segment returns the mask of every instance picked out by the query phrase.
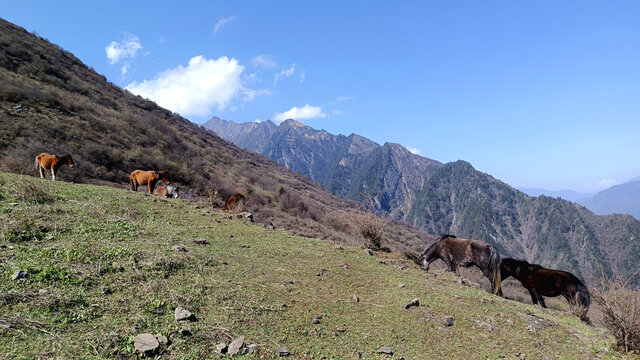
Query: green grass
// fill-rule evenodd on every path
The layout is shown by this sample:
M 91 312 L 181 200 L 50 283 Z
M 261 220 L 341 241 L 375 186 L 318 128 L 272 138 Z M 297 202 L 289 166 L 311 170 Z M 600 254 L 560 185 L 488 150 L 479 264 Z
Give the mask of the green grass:
M 172 344 L 163 347 L 157 358 L 178 359 L 218 358 L 214 345 L 244 335 L 247 343 L 260 344 L 260 351 L 246 358 L 274 358 L 276 346 L 286 346 L 295 358 L 354 358 L 359 351 L 365 359 L 385 357 L 374 353 L 378 347 L 389 346 L 397 358 L 414 359 L 437 358 L 483 359 L 516 358 L 521 352 L 527 359 L 554 358 L 621 358 L 612 348 L 613 340 L 601 329 L 587 326 L 573 316 L 499 298 L 478 289 L 459 284 L 454 274 L 422 271 L 394 253 L 371 257 L 358 248 L 294 236 L 230 218 L 228 214 L 180 200 L 168 200 L 113 188 L 65 183 L 0 173 L 0 324 L 12 324 L 8 330 L 0 326 L 0 353 L 11 359 L 54 358 L 134 358 L 133 337 L 144 332 L 168 336 Z M 173 312 L 176 306 L 184 306 L 198 318 L 189 324 L 192 334 L 179 331 L 187 324 L 175 322 Z M 528 330 L 522 314 L 530 314 L 553 321 L 555 325 L 534 333 Z M 26 281 L 11 281 L 11 274 L 20 269 L 30 272 Z M 415 297 L 420 299 L 421 306 L 407 310 L 402 306 Z M 448 329 L 442 324 L 444 316 L 455 316 L 455 325 Z M 494 325 L 494 331 L 478 327 L 476 320 Z M 174 245 L 186 245 L 188 252 L 172 251 Z M 207 245 L 194 244 L 193 239 L 207 239 Z M 323 315 L 319 324 L 311 324 L 316 315 Z M 350 295 L 359 296 L 360 302 L 350 302 Z

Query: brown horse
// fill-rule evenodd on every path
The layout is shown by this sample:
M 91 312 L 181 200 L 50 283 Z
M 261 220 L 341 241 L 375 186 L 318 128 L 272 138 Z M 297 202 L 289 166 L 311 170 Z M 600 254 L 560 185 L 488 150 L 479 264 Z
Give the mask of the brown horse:
M 134 170 L 130 175 L 130 183 L 132 191 L 137 191 L 139 185 L 147 185 L 149 194 L 153 193 L 156 183 L 160 180 L 164 182 L 165 184 L 169 184 L 168 175 L 167 171 L 163 170 L 162 171 L 154 170 L 148 171 L 138 170 Z
M 421 252 L 420 256 L 422 260 L 421 267 L 428 272 L 429 266 L 435 260 L 440 259 L 444 261 L 448 271 L 457 272 L 457 267 L 460 266 L 468 267 L 476 265 L 490 281 L 492 293 L 502 296 L 501 288 L 500 255 L 493 245 L 488 244 L 482 241 L 458 238 L 452 235 L 443 235 L 439 240 Z
M 70 168 L 74 166 L 71 155 L 51 155 L 46 153 L 42 153 L 35 157 L 35 166 L 39 171 L 41 178 L 45 178 L 43 170 L 46 169 L 50 169 L 52 174 L 52 180 L 55 181 L 55 175 L 58 170 L 62 165 L 67 164 Z
M 245 205 L 245 197 L 241 194 L 237 193 L 230 196 L 226 199 L 223 210 L 226 211 L 231 211 L 238 210 Z
M 571 306 L 578 304 L 588 309 L 591 302 L 588 290 L 584 284 L 574 275 L 565 271 L 548 269 L 536 264 L 531 264 L 526 261 L 509 258 L 503 258 L 500 267 L 502 280 L 512 276 L 521 282 L 524 287 L 529 291 L 532 301 L 534 305 L 539 302 L 542 307 L 546 308 L 543 296 L 553 297 L 563 295 Z

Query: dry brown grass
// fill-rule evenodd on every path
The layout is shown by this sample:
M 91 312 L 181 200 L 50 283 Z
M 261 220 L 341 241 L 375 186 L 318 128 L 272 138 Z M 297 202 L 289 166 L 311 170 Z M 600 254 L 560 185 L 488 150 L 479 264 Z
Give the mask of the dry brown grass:
M 596 300 L 602 307 L 602 320 L 605 327 L 609 329 L 616 339 L 618 346 L 625 351 L 640 351 L 640 290 L 631 288 L 628 281 L 623 280 L 621 277 L 617 276 L 612 278 L 604 278 L 602 281 L 602 286 L 593 290 L 594 296 Z

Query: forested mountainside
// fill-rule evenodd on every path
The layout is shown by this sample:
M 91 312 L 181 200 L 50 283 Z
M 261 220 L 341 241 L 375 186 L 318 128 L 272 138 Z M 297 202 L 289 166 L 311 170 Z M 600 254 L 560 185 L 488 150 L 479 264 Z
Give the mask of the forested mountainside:
M 496 179 L 489 175 L 476 170 L 467 162 L 461 161 L 445 164 L 411 153 L 401 145 L 388 143 L 381 146 L 356 134 L 348 136 L 330 134 L 323 130 L 316 130 L 293 120 L 288 120 L 277 126 L 271 122 L 238 124 L 216 118 L 203 125 L 231 141 L 237 141 L 248 149 L 258 151 L 289 168 L 305 174 L 328 190 L 343 197 L 360 202 L 370 209 L 394 219 L 406 221 L 433 234 L 449 233 L 482 240 L 497 245 L 503 254 L 526 259 L 550 267 L 571 271 L 591 282 L 600 277 L 615 272 L 636 277 L 633 282 L 638 284 L 640 280 L 632 269 L 640 264 L 640 223 L 630 216 L 597 216 L 580 205 L 557 198 L 543 196 L 531 197 Z

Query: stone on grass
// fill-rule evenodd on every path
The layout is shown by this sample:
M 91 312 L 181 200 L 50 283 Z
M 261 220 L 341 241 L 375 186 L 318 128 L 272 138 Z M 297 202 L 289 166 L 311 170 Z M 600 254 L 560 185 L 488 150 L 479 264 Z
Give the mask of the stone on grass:
M 360 301 L 361 300 L 357 297 L 359 296 L 353 295 L 351 295 L 350 299 L 352 302 L 356 302 L 356 303 Z
M 174 245 L 172 248 L 173 251 L 182 252 L 187 252 L 187 248 L 183 245 Z
M 154 352 L 158 349 L 160 345 L 157 339 L 153 335 L 148 333 L 146 333 L 137 335 L 134 339 L 134 346 L 135 350 L 139 353 L 148 355 Z
M 192 241 L 196 244 L 201 245 L 206 245 L 210 243 L 205 239 L 195 239 Z
M 227 349 L 228 347 L 226 343 L 220 343 L 216 345 L 216 352 L 220 354 L 223 354 L 227 352 Z
M 443 320 L 444 324 L 449 327 L 453 326 L 455 321 L 454 317 L 452 316 L 445 316 Z
M 418 298 L 414 298 L 403 307 L 406 309 L 408 309 L 412 307 L 416 307 L 420 305 L 419 299 Z
M 290 355 L 290 354 L 287 348 L 283 347 L 277 347 L 276 351 L 276 355 L 280 357 L 285 357 Z
M 364 251 L 366 255 L 373 256 L 374 254 L 373 250 L 372 250 L 368 248 L 367 247 Z
M 228 347 L 227 354 L 233 356 L 237 354 L 238 354 L 244 343 L 244 336 L 240 336 L 230 343 Z
M 259 349 L 259 345 L 255 344 L 250 344 L 242 349 L 242 354 L 244 355 L 253 354 L 257 353 Z
M 378 353 L 390 355 L 393 355 L 393 351 L 388 347 L 379 347 L 376 352 Z
M 11 279 L 15 281 L 19 280 L 26 279 L 28 272 L 25 270 L 17 270 L 12 274 Z
M 176 322 L 177 321 L 186 321 L 191 319 L 193 315 L 190 311 L 182 307 L 178 306 L 175 310 L 174 314 Z
M 321 319 L 322 319 L 322 315 L 318 315 L 314 317 L 312 321 L 313 324 L 319 324 Z

